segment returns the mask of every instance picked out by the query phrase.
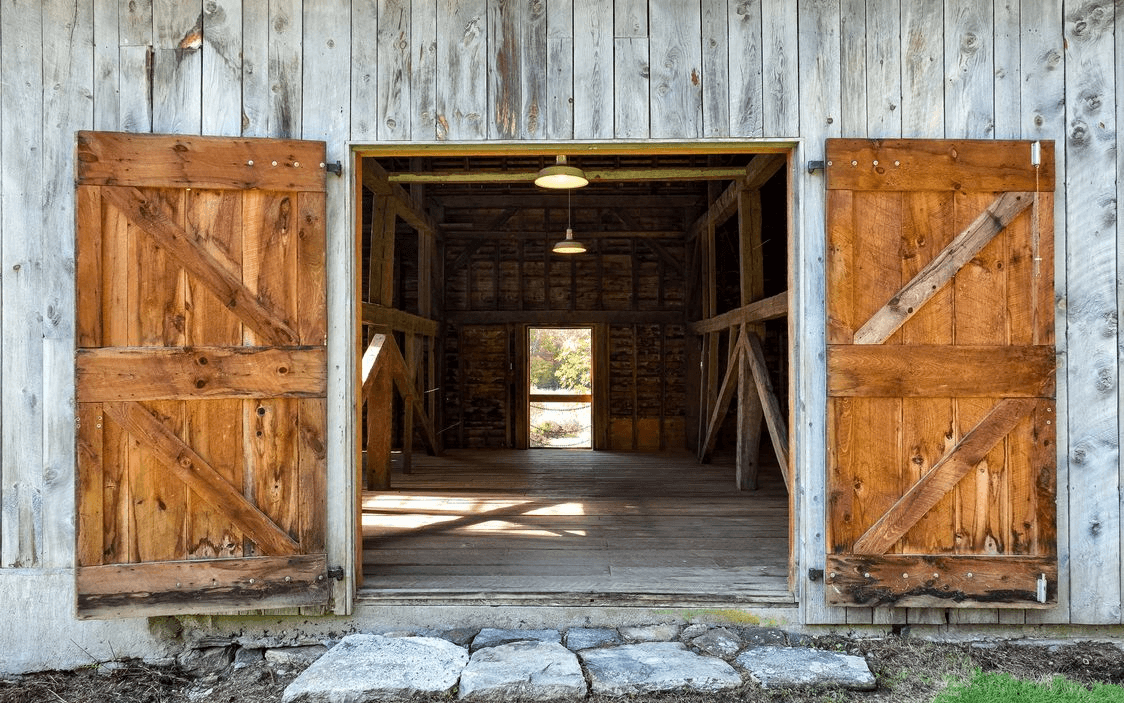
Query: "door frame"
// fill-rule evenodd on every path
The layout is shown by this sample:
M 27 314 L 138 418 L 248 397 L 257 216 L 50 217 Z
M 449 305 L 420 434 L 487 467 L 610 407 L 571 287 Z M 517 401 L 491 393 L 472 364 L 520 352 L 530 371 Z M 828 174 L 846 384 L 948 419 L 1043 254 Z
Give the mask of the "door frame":
M 822 357 L 817 362 L 816 349 L 823 350 L 822 320 L 825 309 L 823 294 L 823 262 L 806 261 L 809 254 L 803 196 L 806 177 L 798 166 L 806 160 L 807 148 L 804 138 L 744 139 L 569 141 L 390 142 L 349 141 L 344 192 L 329 185 L 329 230 L 333 214 L 348 208 L 347 226 L 329 235 L 328 269 L 329 359 L 329 428 L 338 428 L 329 434 L 328 495 L 343 496 L 344 500 L 328 504 L 329 559 L 344 566 L 345 579 L 334 583 L 335 614 L 349 614 L 353 611 L 357 590 L 362 581 L 361 466 L 357 411 L 361 406 L 361 355 L 357 341 L 362 329 L 358 296 L 362 271 L 356 255 L 362 219 L 362 159 L 366 157 L 457 156 L 585 154 L 635 155 L 748 153 L 786 155 L 787 199 L 787 312 L 789 373 L 788 382 L 788 445 L 793 483 L 789 495 L 789 590 L 803 613 L 807 601 L 806 580 L 797 577 L 808 568 L 808 546 L 802 536 L 819 532 L 821 545 L 824 527 L 823 462 L 825 387 Z M 818 313 L 807 317 L 805 310 L 811 304 Z M 812 402 L 798 403 L 810 391 Z M 822 228 L 810 236 L 823 239 Z M 818 440 L 819 450 L 807 447 Z

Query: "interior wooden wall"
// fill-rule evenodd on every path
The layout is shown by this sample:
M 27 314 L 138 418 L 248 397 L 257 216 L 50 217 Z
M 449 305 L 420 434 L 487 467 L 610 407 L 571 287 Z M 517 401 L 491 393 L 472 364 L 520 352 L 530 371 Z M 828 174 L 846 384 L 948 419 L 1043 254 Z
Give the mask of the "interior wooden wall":
M 447 447 L 520 447 L 516 433 L 526 431 L 517 420 L 522 395 L 518 388 L 524 376 L 512 368 L 526 364 L 520 327 L 591 323 L 604 324 L 606 356 L 594 368 L 602 371 L 607 409 L 599 419 L 609 442 L 604 447 L 621 450 L 683 448 L 686 406 L 684 302 L 685 282 L 682 268 L 668 264 L 668 259 L 685 261 L 684 242 L 660 241 L 655 244 L 665 257 L 643 240 L 606 238 L 589 241 L 590 251 L 579 257 L 562 257 L 548 252 L 553 240 L 537 239 L 485 244 L 448 236 L 445 249 L 444 310 L 448 322 L 444 344 L 445 377 L 443 437 Z
M 544 2 L 363 0 L 0 0 L 0 383 L 2 387 L 0 561 L 3 567 L 70 567 L 73 563 L 73 158 L 75 130 L 94 129 L 327 139 L 329 158 L 348 162 L 348 141 L 681 139 L 749 137 L 800 138 L 797 162 L 822 158 L 824 137 L 1047 138 L 1058 143 L 1057 260 L 1060 379 L 1059 487 L 1060 606 L 1044 613 L 981 611 L 836 611 L 823 607 L 822 583 L 798 580 L 798 592 L 807 622 L 1034 622 L 1121 623 L 1123 571 L 1120 451 L 1119 272 L 1124 261 L 1124 149 L 1117 149 L 1116 124 L 1124 121 L 1124 10 L 1112 0 L 692 0 L 549 0 Z M 798 172 L 795 271 L 798 513 L 799 574 L 820 565 L 824 547 L 823 175 Z M 348 370 L 353 326 L 349 183 L 345 177 L 329 184 L 330 263 L 338 275 L 330 284 L 330 368 Z M 347 495 L 349 380 L 338 370 L 330 382 L 329 494 Z M 328 523 L 337 551 L 348 528 L 345 511 Z

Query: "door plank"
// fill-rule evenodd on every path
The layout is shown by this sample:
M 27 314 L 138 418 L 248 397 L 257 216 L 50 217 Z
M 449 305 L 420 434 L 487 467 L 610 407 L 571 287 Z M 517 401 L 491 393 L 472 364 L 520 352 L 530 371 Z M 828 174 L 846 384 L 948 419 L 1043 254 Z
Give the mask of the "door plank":
M 1036 401 L 1032 399 L 1002 399 L 954 448 L 952 452 L 916 483 L 873 525 L 856 541 L 852 551 L 860 555 L 883 554 L 978 463 L 1014 428 L 1017 423 L 1035 407 Z
M 896 345 L 892 347 L 862 347 L 832 344 L 828 346 L 828 391 L 831 396 L 868 397 L 1052 397 L 1055 389 L 1055 353 L 1052 346 L 1018 346 L 980 345 L 967 346 L 913 345 Z
M 833 605 L 961 608 L 1007 606 L 1015 602 L 1020 608 L 1050 608 L 1057 595 L 1057 565 L 1054 557 L 1029 556 L 931 555 L 919 559 L 917 555 L 860 555 L 828 554 L 825 579 L 828 602 Z
M 227 347 L 207 346 L 179 348 L 116 348 L 80 349 L 76 354 L 76 369 L 80 402 L 91 402 L 131 400 L 281 397 L 323 397 L 326 393 L 326 352 L 324 347 L 286 348 Z
M 864 139 L 833 139 L 828 142 L 826 175 L 828 189 L 863 191 L 961 191 L 969 188 L 972 192 L 1035 191 L 1053 192 L 1055 179 L 1054 142 L 1041 142 L 1042 165 L 1037 173 L 1030 160 L 1030 142 L 1024 141 L 986 140 L 982 141 L 959 140 L 955 141 L 918 139 L 875 141 Z
M 1020 213 L 1033 203 L 1033 193 L 1013 192 L 1002 194 L 921 271 L 868 320 L 855 334 L 854 344 L 880 344 L 896 331 L 937 292 L 954 277 L 959 270 L 981 250 Z
M 251 608 L 269 608 L 271 599 L 288 606 L 324 604 L 327 599 L 326 557 L 322 554 L 136 564 L 109 565 L 77 568 L 79 618 L 85 618 L 228 612 Z M 133 590 L 122 592 L 122 584 L 128 584 Z
M 232 488 L 215 469 L 160 420 L 142 405 L 131 402 L 103 403 L 104 411 L 133 436 L 144 443 L 171 472 L 192 490 L 222 510 L 253 539 L 270 551 L 282 555 L 295 554 L 298 546 L 294 540 L 278 528 L 265 514 Z
M 77 162 L 78 180 L 85 185 L 138 187 L 294 191 L 325 191 L 324 143 L 292 140 L 271 140 L 267 143 L 255 140 L 223 137 L 175 136 L 79 131 L 77 143 Z
M 260 303 L 255 295 L 211 255 L 193 245 L 194 238 L 181 227 L 175 224 L 138 189 L 132 188 L 125 189 L 108 187 L 102 189 L 103 198 L 124 213 L 132 223 L 143 230 L 168 251 L 194 276 L 200 280 L 249 326 L 267 341 L 277 344 L 295 343 L 296 335 L 286 322 Z

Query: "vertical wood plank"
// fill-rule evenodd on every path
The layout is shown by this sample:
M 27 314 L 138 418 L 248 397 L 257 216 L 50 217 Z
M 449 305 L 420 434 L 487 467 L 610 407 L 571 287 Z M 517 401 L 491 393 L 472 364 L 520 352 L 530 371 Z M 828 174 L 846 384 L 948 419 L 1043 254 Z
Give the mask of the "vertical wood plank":
M 994 79 L 993 88 L 995 137 L 1001 139 L 1018 139 L 1021 135 L 1022 114 L 1021 103 L 1020 0 L 995 0 L 993 9 L 994 19 Z
M 994 28 L 993 18 L 989 10 L 974 0 L 947 0 L 944 30 L 945 81 L 945 136 L 949 138 L 993 138 L 995 125 L 993 60 Z M 927 31 L 933 32 L 935 28 L 931 27 Z
M 1066 173 L 1066 141 L 1063 30 L 1062 9 L 1055 0 L 1020 0 L 1021 102 L 1022 138 L 1055 141 L 1055 169 L 1057 173 Z M 1033 610 L 1026 613 L 1027 624 L 1069 622 L 1070 561 L 1069 548 L 1069 502 L 1066 496 L 1056 502 L 1056 530 L 1058 549 L 1058 606 L 1049 610 Z M 1039 198 L 1039 214 L 1044 226 L 1054 226 L 1054 252 L 1052 256 L 1045 255 L 1041 266 L 1052 268 L 1057 301 L 1065 301 L 1067 235 L 1064 206 L 1053 208 L 1052 202 L 1065 203 L 1065 180 L 1058 178 L 1055 185 L 1055 195 L 1049 199 Z M 1059 379 L 1056 392 L 1055 419 L 1056 486 L 1069 487 L 1068 435 L 1066 431 L 1068 414 L 1066 364 L 1059 361 Z M 1063 328 L 1054 341 L 1059 360 L 1068 359 L 1068 340 Z M 1064 321 L 1064 309 L 1055 311 L 1058 322 Z
M 214 400 L 187 403 L 183 438 L 188 444 L 214 467 L 236 490 L 243 491 L 243 402 L 239 400 Z M 242 238 L 242 197 L 234 192 L 192 190 L 187 194 L 186 229 L 200 238 L 204 249 L 226 264 L 231 272 L 240 277 L 243 257 Z M 192 345 L 215 345 L 236 346 L 242 343 L 243 331 L 240 321 L 208 290 L 192 277 L 188 277 L 185 290 L 185 343 Z M 188 519 L 185 554 L 193 558 L 205 558 L 243 556 L 244 535 L 221 512 L 189 491 L 186 497 Z
M 520 27 L 520 63 L 524 68 L 521 72 L 521 96 L 520 104 L 521 126 L 519 139 L 537 139 L 545 137 L 546 125 L 546 112 L 549 100 L 549 83 L 547 73 L 542 69 L 547 65 L 549 53 L 547 3 L 534 0 L 523 3 L 523 15 Z
M 1124 55 L 1124 9 L 1117 4 L 1115 8 L 1115 30 L 1114 34 L 1116 42 L 1115 91 L 1116 114 L 1114 123 L 1117 127 L 1124 123 L 1124 70 L 1120 66 L 1120 60 Z M 1117 143 L 1115 151 L 1117 157 L 1116 166 L 1117 195 L 1116 200 L 1117 209 L 1116 220 L 1116 242 L 1124 241 L 1124 149 Z M 1121 434 L 1117 441 L 1117 447 L 1124 436 L 1124 426 L 1120 425 L 1119 418 L 1124 416 L 1124 395 L 1118 392 L 1118 424 Z M 1124 288 L 1117 284 L 1117 321 L 1124 310 Z M 1124 267 L 1124 248 L 1117 246 L 1117 276 Z M 1120 539 L 1121 549 L 1124 550 L 1124 532 Z M 1124 531 L 1124 519 L 1120 527 Z M 1124 557 L 1120 566 L 1124 567 Z M 1124 574 L 1121 582 L 1124 584 Z
M 582 60 L 574 62 L 573 91 L 574 139 L 608 139 L 614 136 L 614 108 L 613 5 L 597 0 L 573 0 L 574 44 L 574 55 Z
M 800 98 L 798 63 L 799 53 L 797 4 L 783 0 L 762 0 L 763 122 L 764 137 L 792 136 L 798 133 Z
M 269 73 L 269 4 L 265 2 L 242 3 L 242 30 L 243 36 L 241 89 L 242 93 L 242 135 L 260 137 L 269 135 L 270 92 Z
M 76 472 L 79 479 L 77 485 L 80 491 L 77 497 L 78 510 L 75 516 L 76 542 L 76 562 L 78 566 L 98 565 L 102 563 L 104 548 L 103 534 L 104 518 L 103 488 L 106 484 L 103 472 L 103 423 L 100 404 L 82 403 L 77 406 L 76 420 L 78 425 L 78 433 L 76 445 Z
M 3 507 L 0 516 L 0 567 L 31 567 L 40 564 L 43 528 L 42 501 L 43 430 L 42 385 L 43 373 L 42 340 L 44 335 L 42 297 L 43 232 L 42 205 L 44 141 L 43 120 L 43 29 L 40 3 L 5 2 L 0 7 L 0 100 L 0 189 L 4 200 L 0 216 L 0 271 L 0 299 L 4 303 L 0 332 L 0 364 L 2 423 L 0 430 L 0 495 Z
M 487 0 L 465 0 L 437 14 L 437 60 L 438 72 L 437 95 L 437 139 L 460 140 L 485 139 L 488 133 L 485 121 L 487 109 Z
M 729 4 L 728 23 L 730 136 L 763 137 L 763 102 L 762 83 L 763 77 L 761 0 L 738 0 Z
M 933 29 L 945 27 L 945 11 L 942 3 L 925 0 L 901 0 L 902 78 L 902 136 L 909 138 L 940 138 L 945 136 L 944 43 L 942 32 Z
M 151 43 L 153 31 L 153 0 L 119 0 L 120 6 L 120 40 L 122 46 L 143 46 Z
M 295 138 L 300 136 L 302 127 L 302 65 L 303 43 L 302 0 L 270 0 L 268 22 L 268 101 L 266 135 L 281 138 Z M 318 80 L 317 83 L 330 83 L 330 80 Z
M 202 51 L 202 133 L 210 135 L 239 136 L 242 130 L 242 52 L 243 48 L 242 25 L 242 3 L 235 0 L 208 0 L 204 5 L 202 21 L 203 44 Z
M 1105 1 L 1065 5 L 1066 168 L 1065 173 L 1067 250 L 1081 255 L 1067 258 L 1066 315 L 1068 329 L 1067 384 L 1070 486 L 1082 486 L 1069 492 L 1070 610 L 1073 624 L 1119 622 L 1121 615 L 1121 545 L 1119 442 L 1116 414 L 1119 410 L 1118 388 L 1117 269 L 1116 209 L 1114 205 L 1117 138 L 1114 107 L 1118 98 L 1110 67 L 1114 65 L 1114 3 Z
M 488 95 L 488 137 L 495 139 L 515 139 L 522 129 L 522 108 L 521 74 L 531 68 L 522 64 L 520 33 L 524 14 L 524 5 L 516 0 L 492 0 L 487 7 L 488 18 L 487 29 L 489 49 L 488 54 L 488 75 L 491 88 Z
M 796 487 L 793 502 L 800 521 L 796 528 L 801 550 L 797 556 L 795 586 L 806 623 L 841 623 L 846 621 L 845 609 L 826 607 L 823 579 L 812 582 L 806 578 L 808 568 L 822 568 L 827 551 L 825 517 L 827 511 L 825 481 L 827 461 L 825 442 L 826 425 L 833 420 L 826 396 L 826 370 L 821 360 L 829 327 L 825 303 L 825 262 L 831 267 L 831 251 L 825 247 L 826 216 L 825 203 L 834 193 L 824 193 L 823 173 L 807 174 L 801 169 L 796 169 L 791 212 L 802 213 L 798 236 L 794 236 L 789 249 L 794 273 L 789 283 L 793 289 L 792 305 L 802 314 L 790 316 L 789 327 L 794 367 L 792 376 L 800 381 L 790 396 L 801 400 L 793 403 L 794 419 L 792 425 Z M 840 5 L 838 0 L 816 0 L 801 4 L 799 71 L 802 78 L 800 109 L 800 122 L 804 145 L 792 157 L 797 163 L 823 158 L 824 138 L 840 136 Z
M 651 15 L 650 51 L 651 91 L 651 129 L 653 138 L 696 138 L 702 136 L 703 117 L 701 23 L 701 1 L 652 0 L 649 4 Z M 795 40 L 790 51 L 795 52 Z
M 130 89 L 120 91 L 121 130 L 129 132 L 148 133 L 153 130 L 153 120 L 154 50 L 149 46 L 121 46 L 121 85 L 130 86 Z
M 34 469 L 42 473 L 43 505 L 51 506 L 51 512 L 72 516 L 74 508 L 74 384 L 72 351 L 75 332 L 73 282 L 75 204 L 74 189 L 74 132 L 92 126 L 94 85 L 92 6 L 49 0 L 41 4 L 44 32 L 65 34 L 71 41 L 47 41 L 43 43 L 43 89 L 42 100 L 44 137 L 42 153 L 44 180 L 43 203 L 41 210 L 43 242 L 42 287 L 38 297 L 43 319 L 43 339 L 29 351 L 43 355 L 43 465 Z M 62 568 L 72 566 L 75 545 L 71 520 L 44 519 L 41 562 L 44 566 Z
M 366 39 L 378 35 L 378 0 L 353 0 L 351 8 L 351 32 L 359 40 L 351 42 L 350 88 L 351 92 L 350 138 L 359 141 L 375 141 L 378 137 L 377 123 L 379 114 L 378 72 L 379 68 L 378 54 L 382 49 L 379 42 Z
M 437 94 L 437 6 L 435 0 L 414 0 L 411 4 L 411 24 L 412 56 L 410 64 L 411 80 L 411 132 L 415 140 L 432 140 L 437 138 L 436 104 Z
M 550 139 L 569 139 L 574 137 L 574 33 L 573 0 L 553 0 L 547 4 L 547 96 L 545 136 Z
M 129 308 L 128 328 L 129 344 L 133 346 L 184 346 L 185 336 L 181 319 L 186 306 L 186 279 L 182 267 L 143 230 L 130 224 L 128 228 L 128 259 L 114 263 L 129 266 Z M 128 552 L 129 560 L 158 561 L 180 558 L 186 549 L 188 492 L 183 483 L 168 475 L 156 455 L 135 437 L 126 433 L 127 462 L 132 534 Z M 160 208 L 172 222 L 182 227 L 186 225 L 185 191 L 148 189 L 144 191 L 146 200 Z M 185 409 L 183 401 L 149 401 L 143 405 L 179 437 L 184 438 Z
M 702 0 L 702 93 L 703 137 L 725 137 L 730 135 L 730 99 L 732 90 L 730 82 L 729 24 L 728 3 L 724 0 Z M 739 62 L 746 57 L 739 57 Z
M 116 131 L 121 129 L 120 106 L 120 47 L 121 43 L 119 25 L 119 0 L 94 0 L 92 9 L 93 15 L 94 69 L 93 94 L 94 114 L 93 129 Z
M 410 62 L 412 45 L 411 36 L 411 8 L 408 0 L 384 0 L 378 7 L 376 40 L 377 52 L 377 133 L 380 141 L 394 141 L 411 139 L 411 117 Z M 369 43 L 367 39 L 361 38 L 359 43 Z
M 867 33 L 866 0 L 840 0 L 840 59 L 839 70 L 841 74 L 841 133 L 848 136 L 864 137 L 868 136 L 869 125 L 867 119 Z
M 868 136 L 872 138 L 885 138 L 900 137 L 902 132 L 902 93 L 901 74 L 902 70 L 900 0 L 868 0 L 866 9 L 868 65 L 865 90 L 868 125 Z
M 649 37 L 619 37 L 614 39 L 614 107 L 615 137 L 623 139 L 647 139 L 651 133 L 650 116 L 649 112 L 650 94 Z
M 178 0 L 153 0 L 153 14 L 155 27 L 153 63 L 153 131 L 161 133 L 182 134 L 197 134 L 201 132 L 202 116 L 202 56 L 203 36 L 201 0 L 182 1 Z

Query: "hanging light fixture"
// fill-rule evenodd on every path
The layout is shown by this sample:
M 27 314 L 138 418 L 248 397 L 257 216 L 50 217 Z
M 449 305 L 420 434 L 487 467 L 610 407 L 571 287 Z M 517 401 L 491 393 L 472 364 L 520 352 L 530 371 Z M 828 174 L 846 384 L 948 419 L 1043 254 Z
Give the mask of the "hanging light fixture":
M 571 189 L 586 186 L 589 182 L 584 173 L 580 168 L 569 166 L 565 155 L 557 155 L 555 164 L 544 168 L 539 171 L 535 179 L 535 184 L 541 187 L 555 189 Z
M 558 242 L 552 247 L 552 251 L 557 254 L 579 254 L 587 251 L 586 247 L 580 242 L 573 239 L 573 233 L 571 219 L 571 213 L 570 194 L 568 191 L 567 214 L 567 226 L 564 239 Z

